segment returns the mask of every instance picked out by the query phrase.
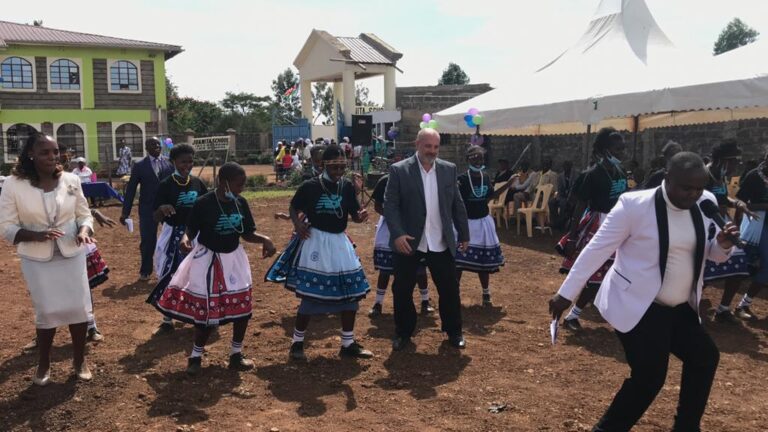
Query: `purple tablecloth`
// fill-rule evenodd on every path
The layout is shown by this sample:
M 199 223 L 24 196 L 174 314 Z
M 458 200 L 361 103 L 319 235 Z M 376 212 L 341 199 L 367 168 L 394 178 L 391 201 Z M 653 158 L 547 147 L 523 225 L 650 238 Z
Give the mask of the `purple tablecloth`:
M 105 199 L 114 198 L 118 200 L 122 203 L 123 199 L 122 195 L 119 193 L 106 182 L 93 182 L 89 183 L 83 183 L 82 186 L 83 192 L 86 198 L 101 198 Z

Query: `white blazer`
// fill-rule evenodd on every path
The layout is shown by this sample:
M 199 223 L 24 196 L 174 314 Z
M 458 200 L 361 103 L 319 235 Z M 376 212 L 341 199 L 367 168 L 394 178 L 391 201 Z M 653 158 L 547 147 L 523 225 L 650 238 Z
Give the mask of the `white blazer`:
M 577 298 L 589 279 L 615 251 L 616 255 L 614 264 L 606 274 L 595 300 L 595 304 L 604 318 L 618 331 L 626 333 L 636 326 L 660 291 L 669 248 L 669 234 L 666 204 L 660 186 L 659 188 L 623 194 L 592 239 L 580 254 L 558 292 L 564 298 L 573 301 Z M 697 312 L 702 290 L 705 259 L 722 263 L 729 258 L 731 251 L 722 249 L 716 241 L 716 235 L 707 238 L 708 228 L 713 222 L 701 213 L 697 206 L 691 212 L 696 231 L 697 243 L 694 274 L 697 278 L 695 295 L 691 295 L 689 302 Z M 715 196 L 705 190 L 698 202 L 705 200 L 716 202 Z M 720 231 L 716 227 L 715 234 Z
M 43 191 L 31 185 L 30 181 L 13 176 L 6 177 L 0 197 L 0 233 L 8 242 L 13 243 L 19 230 L 43 231 L 50 227 L 44 204 Z M 86 199 L 83 194 L 79 178 L 74 174 L 62 172 L 55 190 L 55 197 L 59 210 L 54 226 L 66 234 L 55 241 L 63 257 L 72 257 L 85 251 L 85 247 L 76 245 L 76 236 L 80 227 L 85 226 L 93 229 L 93 219 Z M 17 246 L 18 255 L 36 261 L 49 261 L 53 256 L 53 239 L 42 242 L 20 242 Z

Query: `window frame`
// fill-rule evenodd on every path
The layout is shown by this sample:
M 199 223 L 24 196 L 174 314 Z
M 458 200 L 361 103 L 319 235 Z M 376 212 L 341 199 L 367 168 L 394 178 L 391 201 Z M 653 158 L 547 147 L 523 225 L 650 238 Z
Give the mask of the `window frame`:
M 41 123 L 15 122 L 13 123 L 4 123 L 0 124 L 0 134 L 2 134 L 3 144 L 3 159 L 5 163 L 14 163 L 19 155 L 14 155 L 13 159 L 8 159 L 8 141 L 7 132 L 10 127 L 20 124 L 25 124 L 36 129 L 39 133 L 42 129 Z M 21 151 L 21 149 L 18 150 Z
M 53 135 L 54 139 L 58 142 L 59 138 L 58 133 L 58 129 L 62 126 L 68 124 L 72 124 L 78 126 L 81 130 L 83 134 L 83 146 L 84 156 L 86 160 L 91 161 L 91 155 L 89 154 L 88 141 L 88 135 L 87 131 L 86 124 L 82 123 L 70 122 L 64 122 L 60 123 L 53 123 Z M 98 154 L 97 157 L 92 160 L 98 161 Z
M 143 89 L 142 83 L 142 79 L 141 60 L 126 59 L 108 59 L 107 62 L 106 75 L 107 73 L 107 89 L 108 93 L 117 94 L 141 94 Z M 112 90 L 112 81 L 111 70 L 114 65 L 121 61 L 129 62 L 134 65 L 137 69 L 138 90 Z
M 82 59 L 78 58 L 62 57 L 48 57 L 47 60 L 46 73 L 47 71 L 47 89 L 49 93 L 81 93 L 83 88 L 83 72 Z M 56 89 L 52 88 L 51 70 L 53 63 L 60 60 L 67 60 L 72 62 L 76 64 L 78 68 L 78 72 L 79 82 L 80 89 L 76 90 L 68 89 Z
M 143 159 L 146 155 L 145 143 L 147 138 L 146 132 L 145 125 L 141 123 L 133 122 L 127 121 L 129 122 L 112 122 L 112 134 L 113 160 L 119 160 L 119 155 L 117 151 L 117 139 L 116 132 L 119 127 L 127 124 L 131 124 L 138 127 L 142 131 L 142 135 L 141 144 L 142 142 L 141 152 L 140 156 L 133 155 L 132 158 L 133 161 L 137 161 Z
M 0 92 L 9 92 L 32 93 L 37 92 L 37 86 L 36 60 L 35 57 L 10 54 L 0 56 L 0 65 L 8 59 L 16 57 L 24 60 L 30 63 L 32 67 L 32 89 L 18 88 L 6 88 L 0 84 Z M 0 76 L 2 76 L 2 70 L 0 67 Z

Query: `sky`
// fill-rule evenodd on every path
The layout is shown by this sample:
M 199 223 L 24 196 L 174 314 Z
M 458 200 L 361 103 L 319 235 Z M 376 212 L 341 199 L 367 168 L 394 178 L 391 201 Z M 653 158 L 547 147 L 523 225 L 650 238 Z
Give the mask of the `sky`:
M 578 40 L 598 6 L 599 0 L 210 0 L 67 0 L 26 0 L 23 7 L 5 8 L 2 20 L 26 23 L 41 19 L 47 27 L 141 40 L 181 45 L 185 51 L 166 63 L 168 74 L 182 95 L 213 101 L 220 101 L 228 91 L 269 95 L 272 79 L 291 65 L 313 28 L 324 30 L 335 36 L 356 36 L 362 33 L 373 33 L 404 54 L 398 65 L 404 72 L 396 77 L 398 86 L 434 85 L 449 62 L 456 62 L 466 71 L 473 83 L 489 83 L 493 86 L 532 72 L 551 60 Z M 678 47 L 708 55 L 719 33 L 731 19 L 737 16 L 768 38 L 768 2 L 761 0 L 645 0 L 659 25 Z M 383 97 L 383 78 L 360 81 L 371 89 L 371 98 L 381 104 Z

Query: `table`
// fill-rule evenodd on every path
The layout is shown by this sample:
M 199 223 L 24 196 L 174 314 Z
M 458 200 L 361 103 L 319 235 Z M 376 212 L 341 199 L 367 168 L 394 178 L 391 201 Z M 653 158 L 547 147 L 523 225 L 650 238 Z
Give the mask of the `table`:
M 122 203 L 124 200 L 121 194 L 114 189 L 106 182 L 92 182 L 90 183 L 82 183 L 83 192 L 86 198 L 97 198 L 108 199 L 113 198 L 118 200 Z

